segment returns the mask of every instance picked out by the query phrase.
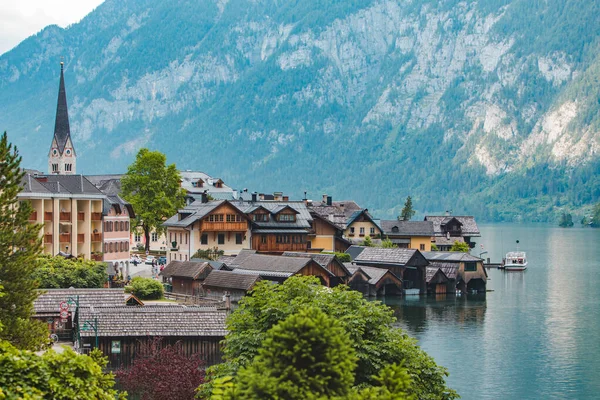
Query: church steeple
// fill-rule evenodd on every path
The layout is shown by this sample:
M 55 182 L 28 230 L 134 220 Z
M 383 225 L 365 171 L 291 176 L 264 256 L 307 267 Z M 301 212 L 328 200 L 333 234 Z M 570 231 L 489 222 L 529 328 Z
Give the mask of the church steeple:
M 55 123 L 54 134 L 48 158 L 48 169 L 50 174 L 75 174 L 76 153 L 71 139 L 65 86 L 64 79 L 64 64 L 61 60 L 61 67 L 59 89 Z

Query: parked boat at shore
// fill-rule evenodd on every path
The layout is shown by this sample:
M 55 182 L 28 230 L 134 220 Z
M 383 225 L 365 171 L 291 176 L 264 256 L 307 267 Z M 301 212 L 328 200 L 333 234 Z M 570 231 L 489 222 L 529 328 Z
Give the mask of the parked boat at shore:
M 507 253 L 504 262 L 504 269 L 507 271 L 523 271 L 527 269 L 527 264 L 528 264 L 527 260 L 526 253 L 522 251 L 511 252 Z

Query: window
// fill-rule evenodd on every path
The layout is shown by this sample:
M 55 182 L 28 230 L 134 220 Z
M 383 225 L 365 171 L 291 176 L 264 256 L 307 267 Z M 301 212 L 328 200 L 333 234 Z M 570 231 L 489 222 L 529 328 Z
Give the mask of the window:
M 425 244 L 420 244 L 420 249 L 421 251 L 425 251 Z
M 210 222 L 214 222 L 214 217 L 216 216 L 212 215 L 209 215 L 208 220 Z
M 119 245 L 119 251 L 122 251 L 120 252 L 124 251 L 124 242 L 120 242 Z
M 117 233 L 119 230 L 119 222 L 117 221 L 115 222 L 114 223 L 114 228 Z
M 137 242 L 141 242 L 141 234 L 137 233 L 135 233 L 134 236 L 134 241 Z
M 365 234 L 365 229 L 364 227 L 360 227 L 360 234 L 363 235 Z
M 131 222 L 127 221 L 125 223 L 125 230 L 128 231 L 130 230 L 130 223 Z
M 293 214 L 279 214 L 278 219 L 279 221 L 284 222 L 291 222 L 295 221 L 295 215 Z
M 58 164 L 52 164 L 52 172 L 58 172 Z
M 218 217 L 218 221 L 221 222 L 225 221 L 224 220 L 224 215 L 222 214 L 220 214 L 215 217 Z
M 188 244 L 188 233 L 186 233 L 185 236 L 185 244 Z
M 350 233 L 353 234 L 355 233 L 355 228 L 354 227 L 350 227 Z
M 125 231 L 125 222 L 123 221 L 121 221 L 119 225 L 120 225 L 120 229 L 121 231 Z
M 113 226 L 114 226 L 112 221 L 110 222 L 109 223 L 109 231 L 112 232 L 113 230 Z
M 236 233 L 236 244 L 240 245 L 241 243 L 242 245 L 243 239 L 243 234 L 239 233 Z
M 266 244 L 267 242 L 267 236 L 265 235 L 261 235 L 261 244 Z
M 67 172 L 71 172 L 72 170 L 72 164 L 65 164 L 65 171 Z
M 208 234 L 205 233 L 201 235 L 200 240 L 202 245 L 207 245 L 208 243 Z
M 169 234 L 169 241 L 172 242 L 173 240 L 173 236 L 172 238 L 173 234 L 171 231 Z
M 475 262 L 465 262 L 464 272 L 473 272 L 477 271 L 477 263 Z
M 109 253 L 112 253 L 113 251 L 113 243 L 109 243 Z
M 370 229 L 370 234 L 373 235 L 375 234 L 375 229 L 376 228 L 372 227 Z
M 227 214 L 226 221 L 229 222 L 236 222 L 236 215 L 234 214 Z
M 253 221 L 262 222 L 267 222 L 269 221 L 269 217 L 268 214 L 253 214 Z
M 225 242 L 225 234 L 218 234 L 218 243 L 219 245 L 223 245 Z
M 237 214 L 239 215 L 236 215 L 236 222 L 241 222 L 242 220 L 242 219 L 241 215 Z
M 179 259 L 181 262 L 182 258 L 182 254 L 179 254 Z
M 152 232 L 151 235 L 151 241 L 155 242 L 158 241 L 158 234 L 156 232 Z
M 183 240 L 182 236 L 182 232 L 180 232 L 179 235 L 179 243 L 182 243 L 183 242 L 182 238 Z

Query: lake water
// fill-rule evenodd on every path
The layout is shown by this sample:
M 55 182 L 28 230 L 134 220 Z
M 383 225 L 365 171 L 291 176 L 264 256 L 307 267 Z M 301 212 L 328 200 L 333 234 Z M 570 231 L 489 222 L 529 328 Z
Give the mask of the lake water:
M 503 254 L 515 248 L 515 240 L 520 240 L 520 248 L 527 252 L 529 264 L 526 272 L 506 272 L 495 269 L 489 269 L 488 294 L 459 297 L 387 299 L 386 303 L 394 308 L 400 326 L 417 339 L 424 350 L 449 370 L 448 384 L 465 399 L 600 399 L 600 229 L 582 228 L 564 229 L 547 225 L 526 225 L 496 224 L 479 226 L 483 237 L 475 238 L 477 245 L 472 254 L 479 255 L 481 243 L 493 262 L 499 262 Z

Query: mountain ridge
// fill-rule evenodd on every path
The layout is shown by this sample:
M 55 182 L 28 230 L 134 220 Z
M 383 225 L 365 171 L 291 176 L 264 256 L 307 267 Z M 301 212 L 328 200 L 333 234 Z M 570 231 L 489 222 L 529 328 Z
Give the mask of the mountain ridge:
M 227 181 L 259 190 L 283 190 L 299 198 L 306 189 L 313 198 L 325 192 L 341 197 L 352 197 L 384 216 L 397 215 L 405 197 L 412 194 L 416 208 L 424 212 L 450 210 L 472 213 L 484 220 L 551 220 L 564 207 L 583 213 L 600 197 L 600 120 L 598 116 L 600 64 L 597 54 L 600 32 L 592 22 L 600 16 L 599 6 L 581 1 L 528 2 L 520 0 L 488 0 L 477 2 L 390 1 L 349 2 L 322 0 L 313 2 L 243 1 L 182 1 L 176 6 L 152 0 L 119 2 L 107 0 L 79 23 L 64 29 L 50 26 L 0 57 L 0 86 L 2 90 L 0 128 L 7 130 L 33 168 L 45 165 L 46 142 L 50 143 L 60 55 L 65 55 L 65 75 L 73 135 L 79 156 L 78 165 L 86 171 L 113 172 L 123 171 L 141 145 L 164 151 L 180 168 L 201 169 L 227 177 Z

